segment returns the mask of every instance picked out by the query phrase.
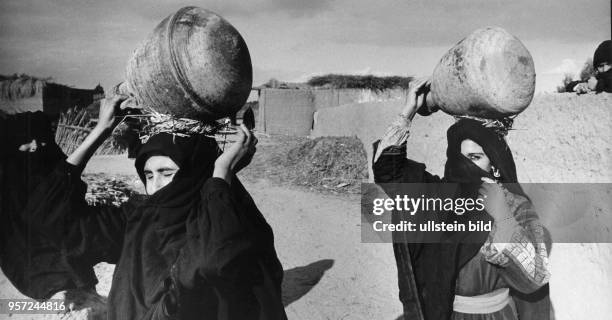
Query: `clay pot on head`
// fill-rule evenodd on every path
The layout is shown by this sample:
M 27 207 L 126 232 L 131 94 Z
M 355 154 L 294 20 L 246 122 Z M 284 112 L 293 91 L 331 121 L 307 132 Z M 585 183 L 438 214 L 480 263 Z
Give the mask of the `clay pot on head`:
M 164 19 L 135 51 L 128 63 L 126 74 L 126 86 L 128 91 L 135 96 L 138 104 L 145 108 L 149 108 L 161 113 L 182 117 L 204 120 L 214 120 L 236 113 L 246 102 L 252 86 L 252 67 L 249 52 L 245 42 L 236 29 L 228 22 L 213 12 L 198 7 L 185 7 Z
M 452 115 L 468 115 L 486 118 L 500 118 L 517 114 L 523 111 L 530 103 L 533 97 L 535 88 L 535 71 L 532 57 L 529 52 L 519 40 L 501 28 L 495 27 L 488 27 L 477 30 L 451 48 L 441 59 L 433 72 L 431 87 L 431 96 L 432 102 L 445 112 Z

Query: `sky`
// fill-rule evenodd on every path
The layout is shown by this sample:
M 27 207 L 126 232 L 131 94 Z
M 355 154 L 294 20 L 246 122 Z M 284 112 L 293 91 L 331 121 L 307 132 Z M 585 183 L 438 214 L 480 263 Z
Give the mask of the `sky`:
M 162 19 L 184 6 L 193 5 L 212 10 L 225 18 L 239 31 L 247 43 L 253 64 L 255 86 L 272 78 L 292 82 L 307 81 L 311 76 L 331 73 L 422 76 L 429 76 L 442 55 L 451 47 L 474 30 L 487 26 L 502 27 L 522 41 L 533 56 L 536 69 L 536 91 L 553 91 L 566 73 L 577 74 L 600 42 L 611 37 L 610 0 L 465 0 L 397 0 L 208 0 L 177 1 L 169 0 L 79 0 L 0 0 L 0 74 L 25 73 L 41 77 L 51 77 L 56 82 L 80 88 L 92 88 L 100 82 L 107 90 L 123 79 L 126 64 L 133 51 Z

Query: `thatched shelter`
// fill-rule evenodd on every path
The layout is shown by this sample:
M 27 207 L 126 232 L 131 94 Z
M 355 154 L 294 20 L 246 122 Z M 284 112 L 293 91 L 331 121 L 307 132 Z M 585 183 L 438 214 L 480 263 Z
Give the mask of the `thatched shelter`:
M 31 111 L 42 111 L 47 114 L 55 116 L 64 111 L 72 107 L 82 108 L 86 107 L 104 96 L 104 92 L 101 86 L 91 89 L 78 89 L 51 82 L 51 78 L 40 78 L 24 75 L 20 75 L 6 76 L 0 75 L 0 111 L 9 114 Z

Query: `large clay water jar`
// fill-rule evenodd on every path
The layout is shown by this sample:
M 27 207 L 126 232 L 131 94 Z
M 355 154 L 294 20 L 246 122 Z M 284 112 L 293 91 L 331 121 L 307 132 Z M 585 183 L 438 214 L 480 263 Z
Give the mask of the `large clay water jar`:
M 126 86 L 128 91 L 134 95 L 138 104 L 145 108 L 149 108 L 161 113 L 170 114 L 179 117 L 206 120 L 218 119 L 235 113 L 243 106 L 249 95 L 252 85 L 252 67 L 249 52 L 245 42 L 236 29 L 219 15 L 205 9 L 194 7 L 185 7 L 164 19 L 135 51 L 128 63 L 126 74 Z
M 499 118 L 520 113 L 529 105 L 533 97 L 535 88 L 535 71 L 532 57 L 529 52 L 519 40 L 501 28 L 495 27 L 488 27 L 475 31 L 453 47 L 443 56 L 433 72 L 431 87 L 431 96 L 433 103 L 450 115 L 469 115 L 486 118 Z

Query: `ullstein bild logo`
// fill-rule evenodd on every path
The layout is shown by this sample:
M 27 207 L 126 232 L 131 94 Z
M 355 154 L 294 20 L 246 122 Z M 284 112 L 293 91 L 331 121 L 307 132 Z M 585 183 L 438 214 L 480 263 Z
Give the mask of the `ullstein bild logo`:
M 417 232 L 446 231 L 450 232 L 455 231 L 491 231 L 493 221 L 483 222 L 485 221 L 468 221 L 466 227 L 466 224 L 455 221 L 451 223 L 441 222 L 437 223 L 433 221 L 429 221 L 425 223 L 416 223 L 405 221 L 390 224 L 379 221 L 375 221 L 372 225 L 373 231 L 382 232 L 388 231 L 392 232 L 399 231 Z

